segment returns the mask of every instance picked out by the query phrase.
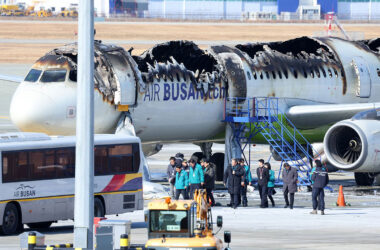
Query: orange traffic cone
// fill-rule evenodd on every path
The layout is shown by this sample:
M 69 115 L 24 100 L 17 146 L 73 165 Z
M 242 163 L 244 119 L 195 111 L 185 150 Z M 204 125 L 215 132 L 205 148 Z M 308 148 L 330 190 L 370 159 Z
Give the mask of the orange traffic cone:
M 341 207 L 345 207 L 346 205 L 344 196 L 343 191 L 343 187 L 341 184 L 339 187 L 339 193 L 337 202 L 337 206 Z

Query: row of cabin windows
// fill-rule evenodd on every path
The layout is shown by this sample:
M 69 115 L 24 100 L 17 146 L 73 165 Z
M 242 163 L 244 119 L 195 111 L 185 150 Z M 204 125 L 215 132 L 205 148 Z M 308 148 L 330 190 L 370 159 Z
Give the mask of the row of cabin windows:
M 322 68 L 321 69 L 309 70 L 304 69 L 300 72 L 303 76 L 304 78 L 308 78 L 309 74 L 311 78 L 315 78 L 316 77 L 320 78 L 323 76 L 325 79 L 328 75 L 331 79 L 335 74 L 335 77 L 338 77 L 338 72 L 335 68 L 331 69 L 329 68 L 326 73 L 326 70 Z M 278 79 L 283 79 L 283 77 L 287 79 L 289 77 L 287 68 L 282 70 L 274 71 L 269 71 L 259 72 L 253 71 L 253 77 L 255 80 L 260 79 L 264 79 L 265 76 L 268 80 L 269 79 L 271 78 L 276 79 L 278 75 Z M 298 71 L 294 69 L 290 69 L 290 71 L 297 80 L 298 77 Z M 247 74 L 248 80 L 251 80 L 251 75 L 249 71 L 247 71 Z M 341 76 L 343 76 L 343 71 L 341 71 Z
M 303 69 L 303 74 L 304 78 L 308 78 L 308 74 L 312 78 L 318 77 L 319 79 L 321 76 L 321 71 L 324 78 L 328 76 L 331 78 L 335 75 L 335 77 L 338 77 L 338 71 L 334 68 L 330 69 L 329 67 L 326 72 L 324 68 L 321 68 L 321 70 L 317 69 L 313 70 L 309 70 Z M 265 71 L 265 75 L 268 80 L 271 76 L 274 79 L 276 79 L 278 74 L 278 78 L 282 80 L 283 76 L 287 79 L 288 79 L 288 72 L 285 68 L 283 71 L 278 70 L 277 72 L 275 71 Z M 254 71 L 253 73 L 253 77 L 255 80 L 260 79 L 264 79 L 264 75 L 263 72 L 257 73 L 259 72 Z M 295 70 L 290 70 L 293 74 L 296 79 L 298 78 L 298 74 L 296 70 L 294 69 Z M 162 79 L 163 78 L 164 82 L 168 81 L 167 75 L 163 75 Z M 160 82 L 160 78 L 158 74 L 155 74 L 155 78 L 157 79 L 157 82 Z M 249 71 L 247 71 L 247 75 L 249 80 L 251 80 L 251 75 Z M 178 82 L 180 81 L 180 77 L 178 73 L 176 73 L 176 77 Z M 378 77 L 380 77 L 380 70 L 378 67 L 377 70 Z M 142 76 L 143 81 L 146 82 L 147 80 L 145 76 Z M 186 81 L 186 77 L 184 73 L 183 78 L 184 76 L 184 81 Z M 342 77 L 343 75 L 343 70 L 341 73 Z
M 69 178 L 75 177 L 75 147 L 68 148 L 46 149 L 6 152 L 2 152 L 2 183 L 12 182 Z M 126 145 L 95 146 L 94 159 L 95 175 L 110 175 L 132 173 L 136 173 L 139 171 L 140 159 L 139 144 L 130 144 Z

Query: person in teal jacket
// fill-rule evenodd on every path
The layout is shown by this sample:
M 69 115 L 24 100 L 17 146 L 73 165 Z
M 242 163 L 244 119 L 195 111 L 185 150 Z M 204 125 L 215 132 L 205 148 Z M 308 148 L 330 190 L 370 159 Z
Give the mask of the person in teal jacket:
M 193 199 L 193 197 L 195 190 L 199 189 L 203 186 L 204 182 L 204 173 L 202 167 L 194 160 L 196 159 L 190 159 L 189 162 L 190 168 L 189 175 L 190 195 L 190 199 Z
M 264 165 L 264 167 L 268 168 L 269 172 L 268 190 L 268 197 L 270 200 L 272 204 L 272 207 L 275 207 L 275 203 L 273 197 L 274 193 L 275 179 L 275 173 L 272 169 L 271 171 L 271 166 L 269 162 L 266 162 Z
M 175 199 L 178 200 L 180 195 L 182 194 L 183 199 L 188 199 L 186 189 L 189 184 L 188 174 L 187 174 L 185 170 L 182 169 L 182 165 L 178 164 L 177 166 L 176 164 L 176 172 L 175 187 L 176 191 L 175 195 Z
M 244 178 L 244 187 L 241 188 L 241 198 L 243 206 L 243 207 L 247 207 L 248 206 L 247 193 L 247 186 L 252 184 L 252 178 L 250 168 L 250 166 L 246 165 L 244 159 L 240 159 L 239 161 L 240 165 L 244 167 L 245 173 Z

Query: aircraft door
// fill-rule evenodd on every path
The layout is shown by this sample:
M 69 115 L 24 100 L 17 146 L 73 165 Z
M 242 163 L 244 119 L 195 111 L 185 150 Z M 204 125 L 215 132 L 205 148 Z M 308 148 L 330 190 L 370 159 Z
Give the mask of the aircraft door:
M 115 96 L 114 101 L 116 105 L 136 105 L 136 83 L 137 83 L 134 72 L 130 62 L 127 57 L 129 56 L 125 52 L 119 51 L 112 51 L 107 54 L 107 58 L 109 62 L 112 66 L 113 73 L 115 78 L 117 82 L 117 91 L 115 91 Z
M 360 97 L 361 98 L 366 98 L 370 97 L 371 89 L 371 81 L 370 72 L 368 66 L 368 65 L 365 60 L 361 57 L 356 57 L 352 60 L 352 64 L 354 68 L 356 75 L 357 79 L 356 84 L 356 96 Z

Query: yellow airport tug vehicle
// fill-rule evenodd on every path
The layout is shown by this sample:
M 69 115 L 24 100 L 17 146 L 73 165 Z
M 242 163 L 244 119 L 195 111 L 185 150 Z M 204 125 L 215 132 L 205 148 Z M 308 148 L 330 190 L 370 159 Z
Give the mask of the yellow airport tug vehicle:
M 213 234 L 213 226 L 211 208 L 208 202 L 205 190 L 196 190 L 193 200 L 182 200 L 174 201 L 169 198 L 153 200 L 148 205 L 148 209 L 145 214 L 148 225 L 148 240 L 144 248 L 151 250 L 167 250 L 174 249 L 179 250 L 184 249 L 188 250 L 192 249 L 197 250 L 219 250 L 223 249 L 223 242 Z M 224 241 L 229 244 L 231 239 L 231 235 L 229 231 L 224 231 Z M 217 221 L 218 233 L 222 227 L 223 221 L 222 216 L 218 216 Z

